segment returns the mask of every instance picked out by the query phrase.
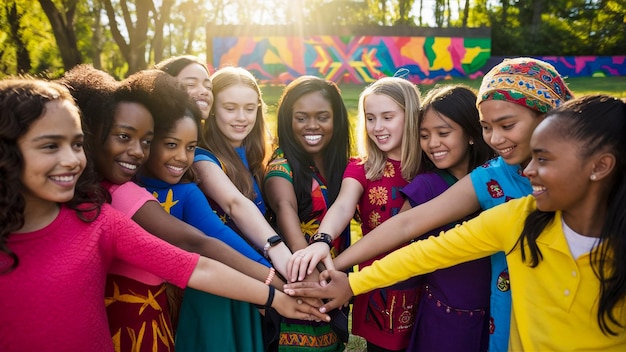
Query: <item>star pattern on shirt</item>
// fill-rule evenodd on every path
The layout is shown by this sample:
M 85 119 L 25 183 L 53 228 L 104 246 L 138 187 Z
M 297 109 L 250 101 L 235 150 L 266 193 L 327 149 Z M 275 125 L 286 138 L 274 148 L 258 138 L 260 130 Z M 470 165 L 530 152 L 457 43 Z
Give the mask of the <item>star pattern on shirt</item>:
M 171 208 L 177 204 L 178 200 L 174 201 L 173 196 L 173 192 L 170 188 L 167 193 L 166 197 L 164 201 L 160 203 L 161 205 L 167 213 L 171 213 Z M 155 190 L 155 192 L 153 192 L 153 196 L 158 199 L 158 194 Z

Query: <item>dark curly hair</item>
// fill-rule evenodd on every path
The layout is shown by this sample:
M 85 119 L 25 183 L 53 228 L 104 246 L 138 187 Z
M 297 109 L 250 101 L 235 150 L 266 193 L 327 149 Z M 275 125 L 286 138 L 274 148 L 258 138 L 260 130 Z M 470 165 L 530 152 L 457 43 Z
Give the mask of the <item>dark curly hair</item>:
M 24 161 L 17 142 L 20 137 L 27 133 L 33 123 L 39 119 L 45 114 L 46 104 L 51 101 L 62 100 L 74 101 L 66 87 L 57 83 L 29 78 L 9 78 L 0 82 L 0 251 L 8 255 L 13 261 L 9 268 L 0 268 L 0 271 L 6 272 L 15 269 L 19 264 L 19 257 L 7 247 L 8 236 L 23 227 L 25 223 L 24 213 L 26 203 L 22 193 L 21 178 Z M 98 215 L 101 204 L 107 200 L 106 195 L 95 181 L 92 164 L 88 161 L 85 170 L 78 180 L 73 198 L 66 205 L 72 209 L 76 210 L 80 218 L 85 221 L 93 221 Z
M 138 86 L 142 83 L 150 82 L 152 89 L 148 91 L 150 98 L 145 103 L 145 105 L 151 113 L 154 119 L 155 128 L 154 141 L 162 138 L 165 134 L 173 129 L 177 121 L 183 118 L 188 117 L 194 121 L 199 131 L 201 130 L 202 124 L 202 114 L 196 104 L 188 94 L 184 86 L 182 86 L 176 78 L 162 71 L 156 70 L 145 70 L 128 78 L 130 85 Z M 195 176 L 193 171 L 190 167 L 181 180 L 181 182 L 195 182 Z M 197 138 L 199 144 L 204 144 L 202 141 L 202 134 L 198 132 Z
M 192 117 L 201 127 L 202 116 L 200 110 L 190 97 L 185 88 L 176 78 L 163 71 L 154 69 L 150 69 L 137 72 L 121 82 L 121 86 L 117 91 L 115 97 L 115 101 L 132 101 L 137 102 L 145 106 L 150 112 L 153 117 L 155 126 L 155 138 L 172 129 L 176 121 L 185 116 Z
M 115 104 L 114 93 L 120 84 L 109 74 L 90 65 L 77 65 L 62 76 L 58 82 L 66 86 L 70 91 L 81 111 L 83 116 L 83 122 L 92 134 L 92 138 L 86 139 L 85 144 L 90 146 L 92 150 L 93 147 L 104 143 L 112 126 Z M 92 155 L 88 154 L 87 156 L 89 160 Z
M 119 102 L 128 102 L 137 103 L 145 107 L 150 113 L 154 121 L 156 135 L 172 128 L 175 121 L 174 117 L 182 117 L 186 112 L 195 119 L 201 115 L 197 107 L 190 99 L 184 88 L 177 79 L 162 71 L 154 69 L 144 70 L 137 72 L 120 82 L 116 81 L 111 75 L 90 65 L 79 65 L 66 72 L 59 82 L 67 86 L 83 113 L 86 126 L 93 132 L 93 137 L 85 141 L 92 151 L 94 147 L 105 143 L 113 124 L 116 108 Z M 88 159 L 93 159 L 93 155 L 88 153 Z

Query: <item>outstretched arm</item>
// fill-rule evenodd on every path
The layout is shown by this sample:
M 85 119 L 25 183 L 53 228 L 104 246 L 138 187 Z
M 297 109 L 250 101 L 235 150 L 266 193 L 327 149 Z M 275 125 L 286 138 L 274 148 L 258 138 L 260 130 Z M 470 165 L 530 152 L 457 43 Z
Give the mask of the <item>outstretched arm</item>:
M 263 248 L 268 238 L 277 234 L 267 221 L 253 202 L 242 194 L 218 165 L 209 161 L 198 161 L 193 163 L 193 168 L 199 181 L 198 184 L 206 196 L 209 196 L 218 203 L 221 208 L 230 216 L 249 241 L 259 248 Z M 287 277 L 287 263 L 292 254 L 283 242 L 270 248 L 268 254 L 274 266 L 283 276 Z
M 427 232 L 463 218 L 479 210 L 480 206 L 470 176 L 466 175 L 442 194 L 430 201 L 396 215 L 381 224 L 347 249 L 334 259 L 335 268 L 343 270 L 400 246 Z
M 196 228 L 186 223 L 167 213 L 157 201 L 147 201 L 131 218 L 138 224 L 153 235 L 187 251 L 197 253 L 203 256 L 216 260 L 229 266 L 238 271 L 263 282 L 268 276 L 269 270 L 266 266 L 248 258 L 218 239 L 208 236 Z M 275 287 L 282 289 L 283 282 L 278 276 L 274 276 L 271 283 Z
M 344 178 L 342 182 L 339 194 L 334 202 L 325 215 L 319 227 L 318 232 L 329 234 L 333 240 L 337 238 L 348 225 L 355 212 L 359 200 L 363 192 L 363 187 L 358 181 L 352 178 Z M 305 248 L 294 253 L 288 265 L 289 281 L 301 281 L 315 270 L 318 263 L 322 261 L 327 268 L 332 269 L 333 265 L 329 246 L 325 243 L 312 243 Z
M 209 293 L 237 300 L 245 301 L 259 305 L 264 305 L 268 301 L 271 290 L 266 285 L 243 274 L 225 265 L 210 259 L 201 256 L 188 282 L 189 287 Z M 272 308 L 276 309 L 281 316 L 295 319 L 310 320 L 317 320 L 330 321 L 330 317 L 326 314 L 319 312 L 318 308 L 307 304 L 299 300 L 292 298 L 277 290 L 274 293 L 274 297 L 270 305 Z

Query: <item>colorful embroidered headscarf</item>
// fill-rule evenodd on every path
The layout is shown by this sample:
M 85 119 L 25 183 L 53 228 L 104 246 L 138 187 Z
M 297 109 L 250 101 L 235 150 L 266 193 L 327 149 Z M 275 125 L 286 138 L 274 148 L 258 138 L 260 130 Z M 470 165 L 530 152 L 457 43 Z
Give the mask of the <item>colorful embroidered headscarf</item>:
M 477 97 L 477 106 L 485 100 L 502 100 L 518 104 L 541 113 L 545 113 L 559 106 L 566 101 L 573 98 L 573 94 L 566 85 L 563 79 L 553 66 L 545 62 L 532 58 L 523 57 L 512 59 L 506 59 L 488 72 L 483 79 Z

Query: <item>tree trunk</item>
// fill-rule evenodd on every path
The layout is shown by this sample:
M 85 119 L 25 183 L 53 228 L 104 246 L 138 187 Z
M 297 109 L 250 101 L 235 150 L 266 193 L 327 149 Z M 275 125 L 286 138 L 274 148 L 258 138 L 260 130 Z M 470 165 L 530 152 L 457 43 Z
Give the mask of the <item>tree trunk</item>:
M 20 74 L 29 72 L 32 67 L 32 63 L 30 59 L 30 54 L 26 45 L 22 37 L 22 29 L 21 22 L 22 16 L 19 12 L 15 1 L 5 4 L 5 10 L 7 21 L 9 25 L 9 36 L 11 41 L 14 45 L 16 50 L 16 57 L 17 61 L 16 66 L 16 72 Z
M 75 0 L 70 1 L 64 14 L 59 10 L 51 0 L 38 0 L 51 24 L 52 30 L 59 49 L 65 70 L 69 70 L 76 65 L 82 63 L 82 57 L 78 49 L 76 35 L 74 29 L 74 18 L 77 1 Z
M 154 55 L 154 62 L 158 62 L 162 61 L 164 52 L 163 46 L 164 36 L 164 28 L 169 19 L 171 14 L 171 10 L 174 4 L 174 0 L 163 0 L 160 10 L 158 12 L 154 8 L 154 16 L 155 20 L 154 22 L 155 26 L 154 30 L 155 34 L 152 43 L 152 51 Z
M 465 0 L 465 2 L 463 10 L 463 15 L 462 26 L 463 28 L 467 28 L 469 15 L 470 5 L 470 0 Z
M 135 19 L 133 20 L 127 4 L 127 0 L 121 0 L 120 4 L 124 21 L 123 28 L 127 29 L 128 43 L 121 33 L 119 24 L 117 24 L 116 13 L 110 0 L 102 0 L 104 4 L 109 20 L 110 28 L 112 36 L 119 48 L 122 55 L 126 61 L 128 66 L 127 76 L 147 67 L 146 53 L 148 40 L 147 34 L 150 20 L 149 14 L 155 7 L 152 0 L 137 0 L 135 3 Z
M 101 24 L 102 4 L 98 1 L 94 1 L 94 8 L 92 9 L 92 13 L 94 17 L 94 22 L 92 30 L 91 46 L 90 53 L 94 69 L 102 69 L 102 62 L 101 58 L 102 50 L 103 42 L 102 44 L 103 31 L 102 22 Z
M 534 37 L 538 34 L 542 23 L 542 17 L 541 19 L 543 8 L 544 10 L 544 0 L 533 0 L 532 7 L 532 13 L 531 32 L 531 36 Z

